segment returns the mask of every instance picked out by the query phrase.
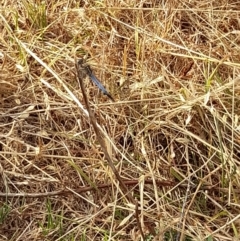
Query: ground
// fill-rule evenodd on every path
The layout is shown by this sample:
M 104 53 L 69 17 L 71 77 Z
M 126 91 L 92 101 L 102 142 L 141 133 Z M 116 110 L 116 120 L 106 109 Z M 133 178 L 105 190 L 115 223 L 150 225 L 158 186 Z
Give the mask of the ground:
M 3 0 L 0 9 L 0 85 L 0 127 L 0 240 L 164 240 L 197 240 L 220 241 L 240 239 L 240 216 L 239 211 L 240 189 L 240 126 L 239 122 L 240 90 L 239 80 L 240 72 L 240 7 L 238 1 L 229 0 L 211 1 L 173 1 L 116 1 L 112 0 L 92 1 L 17 1 Z M 86 73 L 78 72 L 76 62 L 82 58 L 115 100 L 110 99 L 99 90 Z

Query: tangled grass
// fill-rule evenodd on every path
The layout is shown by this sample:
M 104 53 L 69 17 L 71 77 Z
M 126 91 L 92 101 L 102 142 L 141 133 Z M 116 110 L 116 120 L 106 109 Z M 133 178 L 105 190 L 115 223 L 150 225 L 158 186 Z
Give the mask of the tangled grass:
M 240 90 L 240 40 L 239 3 L 233 0 L 207 1 L 93 1 L 16 1 L 4 0 L 1 7 L 0 62 L 0 100 L 0 161 L 1 184 L 0 189 L 0 240 L 183 240 L 238 240 L 240 236 L 239 192 L 240 184 L 240 126 L 239 122 Z M 75 60 L 85 56 L 97 76 L 111 93 L 116 102 L 112 102 L 105 96 L 86 78 L 84 83 L 91 109 L 94 114 L 109 156 L 128 190 L 124 192 L 108 162 L 93 127 L 76 77 Z M 138 218 L 136 218 L 133 200 L 138 204 Z

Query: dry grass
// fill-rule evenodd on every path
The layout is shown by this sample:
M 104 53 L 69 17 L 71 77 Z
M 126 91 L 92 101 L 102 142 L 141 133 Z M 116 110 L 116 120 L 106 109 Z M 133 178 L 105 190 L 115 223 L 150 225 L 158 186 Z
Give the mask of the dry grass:
M 66 1 L 16 1 L 4 0 L 1 7 L 0 62 L 1 71 L 0 134 L 0 168 L 1 172 L 0 209 L 0 240 L 142 240 L 134 213 L 134 206 L 122 191 L 114 174 L 107 163 L 93 128 L 90 123 L 74 68 L 74 59 L 89 53 L 91 66 L 115 99 L 114 103 L 100 93 L 94 85 L 86 78 L 85 85 L 92 110 L 104 135 L 108 151 L 117 169 L 135 200 L 139 202 L 140 221 L 146 240 L 240 240 L 239 192 L 240 184 L 240 126 L 239 122 L 240 92 L 240 14 L 238 1 L 229 0 L 211 1 Z

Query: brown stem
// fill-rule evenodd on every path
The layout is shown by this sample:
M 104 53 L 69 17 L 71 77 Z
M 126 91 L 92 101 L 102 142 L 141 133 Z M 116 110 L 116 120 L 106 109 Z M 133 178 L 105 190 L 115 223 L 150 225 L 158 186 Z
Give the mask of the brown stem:
M 96 118 L 95 118 L 94 114 L 91 109 L 89 103 L 85 90 L 85 88 L 83 82 L 83 74 L 87 72 L 86 71 L 83 65 L 83 60 L 77 60 L 75 63 L 76 67 L 77 75 L 79 81 L 83 96 L 84 101 L 89 114 L 89 118 L 91 123 L 93 127 L 98 141 L 104 153 L 106 159 L 115 176 L 119 183 L 120 187 L 122 191 L 126 196 L 129 200 L 131 202 L 135 205 L 135 215 L 137 224 L 140 232 L 143 239 L 144 241 L 144 235 L 140 222 L 139 217 L 138 202 L 134 200 L 132 196 L 129 192 L 120 175 L 115 167 L 107 150 L 107 148 L 101 132 L 97 124 Z

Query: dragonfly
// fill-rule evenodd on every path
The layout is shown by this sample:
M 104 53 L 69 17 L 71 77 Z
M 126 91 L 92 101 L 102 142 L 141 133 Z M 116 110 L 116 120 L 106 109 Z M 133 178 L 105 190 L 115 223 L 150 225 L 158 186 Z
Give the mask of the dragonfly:
M 110 98 L 114 103 L 114 100 L 112 96 L 110 94 L 101 83 L 94 74 L 90 66 L 86 64 L 85 64 L 83 59 L 79 59 L 78 62 L 79 65 L 84 72 L 84 73 L 88 75 L 88 76 L 91 80 L 101 91 L 104 95 L 108 96 L 108 98 Z

